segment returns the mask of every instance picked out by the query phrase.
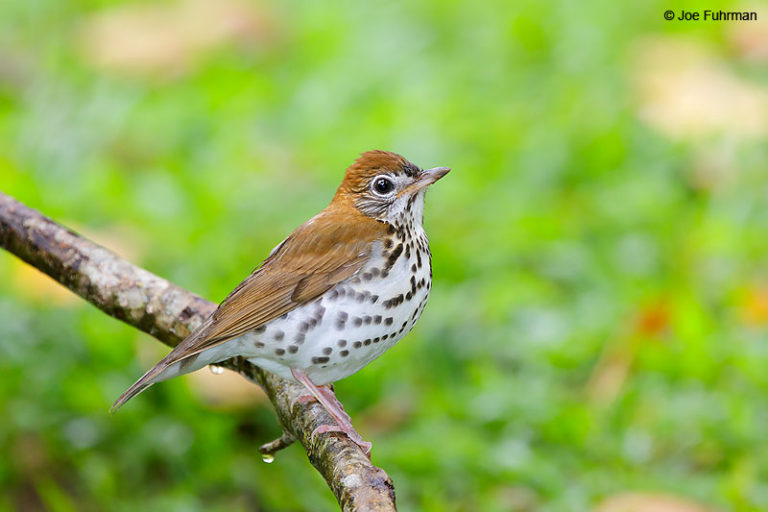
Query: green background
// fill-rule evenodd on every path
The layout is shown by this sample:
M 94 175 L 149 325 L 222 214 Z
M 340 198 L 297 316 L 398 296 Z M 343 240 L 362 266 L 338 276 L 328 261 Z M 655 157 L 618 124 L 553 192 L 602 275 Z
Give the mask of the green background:
M 114 249 L 136 263 L 214 301 L 220 300 L 291 230 L 326 205 L 350 162 L 364 149 L 395 150 L 423 167 L 447 165 L 454 171 L 429 192 L 425 214 L 436 278 L 422 321 L 402 343 L 359 373 L 337 384 L 337 392 L 362 434 L 374 443 L 373 460 L 394 479 L 401 511 L 592 510 L 627 492 L 697 503 L 705 510 L 768 510 L 768 148 L 768 26 L 762 22 L 665 22 L 665 2 L 280 2 L 12 0 L 0 3 L 0 189 Z M 165 351 L 157 342 L 61 292 L 2 252 L 0 266 L 0 510 L 131 511 L 334 510 L 333 497 L 298 446 L 279 453 L 274 464 L 263 464 L 256 447 L 280 434 L 271 407 L 258 397 L 229 403 L 225 393 L 212 403 L 186 377 L 155 386 L 112 417 L 106 412 L 114 398 Z M 750 7 L 768 20 L 765 3 Z

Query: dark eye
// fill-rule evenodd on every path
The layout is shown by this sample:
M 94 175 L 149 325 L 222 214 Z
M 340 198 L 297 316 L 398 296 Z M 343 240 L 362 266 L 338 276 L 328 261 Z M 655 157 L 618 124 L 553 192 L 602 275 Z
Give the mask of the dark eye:
M 394 190 L 394 186 L 393 182 L 389 179 L 384 177 L 378 177 L 374 179 L 372 187 L 375 193 L 380 195 L 384 195 L 388 194 Z

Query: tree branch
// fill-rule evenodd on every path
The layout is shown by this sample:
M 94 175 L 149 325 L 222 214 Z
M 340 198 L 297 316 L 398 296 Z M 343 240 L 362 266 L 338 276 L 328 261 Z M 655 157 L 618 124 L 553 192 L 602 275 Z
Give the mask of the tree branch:
M 174 346 L 216 309 L 214 304 L 124 260 L 108 250 L 63 227 L 0 191 L 0 246 L 26 262 L 44 272 L 106 313 L 153 336 L 168 345 Z M 278 420 L 285 432 L 281 438 L 263 447 L 263 453 L 271 453 L 288 445 L 295 439 L 302 443 L 312 464 L 323 475 L 344 511 L 396 511 L 394 487 L 388 475 L 381 469 L 373 466 L 357 445 L 343 435 L 332 433 L 316 435 L 313 441 L 310 434 L 320 425 L 333 424 L 333 420 L 316 401 L 305 403 L 297 400 L 291 412 L 291 402 L 302 393 L 302 387 L 264 371 L 241 358 L 234 358 L 221 363 L 223 367 L 236 371 L 249 380 L 262 386 L 275 408 Z

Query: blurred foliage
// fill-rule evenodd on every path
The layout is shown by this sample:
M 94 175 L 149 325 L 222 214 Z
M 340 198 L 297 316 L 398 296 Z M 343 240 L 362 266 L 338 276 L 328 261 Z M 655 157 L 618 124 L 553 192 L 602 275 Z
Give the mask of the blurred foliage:
M 449 165 L 455 170 L 429 194 L 425 222 L 433 247 L 435 283 L 428 308 L 412 334 L 384 357 L 336 386 L 360 431 L 374 443 L 373 460 L 394 478 L 402 511 L 589 510 L 628 490 L 676 497 L 699 510 L 768 510 L 768 269 L 768 149 L 768 8 L 756 3 L 760 22 L 666 22 L 663 11 L 693 6 L 660 2 L 330 2 L 15 0 L 0 3 L 0 188 L 185 288 L 219 301 L 288 233 L 327 203 L 348 164 L 364 149 L 396 150 L 422 166 Z M 293 446 L 269 465 L 261 463 L 256 447 L 280 432 L 264 400 L 208 403 L 185 378 L 155 386 L 113 417 L 106 412 L 114 398 L 164 352 L 160 345 L 67 294 L 5 254 L 0 258 L 0 510 L 280 510 L 334 510 L 333 498 L 300 449 Z

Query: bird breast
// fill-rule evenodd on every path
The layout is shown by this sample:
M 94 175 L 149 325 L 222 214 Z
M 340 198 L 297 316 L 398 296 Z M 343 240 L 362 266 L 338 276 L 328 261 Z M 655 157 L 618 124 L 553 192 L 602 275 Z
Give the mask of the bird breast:
M 246 357 L 255 364 L 292 381 L 291 368 L 304 370 L 317 385 L 330 383 L 356 372 L 403 338 L 415 324 L 424 309 L 431 287 L 431 259 L 426 236 L 421 228 L 404 227 L 393 231 L 388 238 L 374 243 L 369 261 L 358 273 L 337 285 L 314 301 L 302 306 L 256 330 L 228 343 L 238 343 L 230 348 Z

